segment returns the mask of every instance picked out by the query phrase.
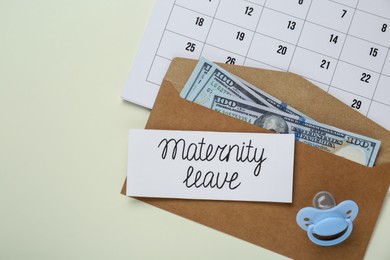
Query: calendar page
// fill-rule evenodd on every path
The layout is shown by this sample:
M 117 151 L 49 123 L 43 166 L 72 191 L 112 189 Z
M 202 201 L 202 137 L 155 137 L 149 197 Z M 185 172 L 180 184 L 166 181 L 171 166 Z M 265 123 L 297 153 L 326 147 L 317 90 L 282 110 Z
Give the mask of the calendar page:
M 137 56 L 122 93 L 124 99 L 149 108 L 153 106 L 159 87 L 172 59 L 178 57 L 198 59 L 202 56 L 212 61 L 283 71 L 289 71 L 301 75 L 325 91 L 331 94 L 390 131 L 390 0 L 200 0 L 157 0 Z

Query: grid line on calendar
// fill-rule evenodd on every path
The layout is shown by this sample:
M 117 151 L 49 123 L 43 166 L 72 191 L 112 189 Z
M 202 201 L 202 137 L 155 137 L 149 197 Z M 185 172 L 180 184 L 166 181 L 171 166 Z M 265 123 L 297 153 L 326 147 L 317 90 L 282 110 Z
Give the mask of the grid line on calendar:
M 259 62 L 263 62 L 261 61 L 247 56 L 242 56 L 242 55 L 236 52 L 226 49 L 220 47 L 209 43 L 200 41 L 196 39 L 180 33 L 167 29 L 165 29 L 165 31 L 185 37 L 194 41 L 201 42 L 205 45 L 207 44 L 208 45 L 231 53 L 235 55 L 244 57 L 246 59 L 250 59 Z M 300 46 L 297 44 L 295 46 L 308 51 L 315 53 L 320 54 L 325 57 L 334 59 L 334 57 L 327 54 L 322 53 L 305 47 Z M 367 70 L 369 72 L 377 73 L 376 71 L 351 63 L 345 60 L 340 59 L 341 53 L 340 54 L 337 60 L 339 61 L 343 61 L 344 63 Z M 288 42 L 275 37 L 271 36 L 261 33 L 253 31 L 251 31 L 257 34 L 263 35 L 270 38 L 277 40 L 283 43 L 292 44 Z M 162 58 L 164 58 L 171 61 L 173 59 L 156 54 L 156 56 L 158 56 Z M 346 35 L 365 41 L 367 40 L 347 34 Z M 228 24 L 234 25 L 234 24 L 215 18 L 215 20 L 218 20 L 224 22 Z M 281 70 L 285 70 L 282 68 L 277 66 L 273 66 L 274 67 Z M 366 42 L 368 42 L 376 44 L 376 43 L 368 41 Z M 265 63 L 266 64 L 270 66 L 272 66 L 273 65 Z M 244 27 L 236 26 L 245 29 Z M 326 83 L 321 82 L 325 85 Z M 344 45 L 345 43 L 347 41 L 344 41 Z M 247 54 L 249 52 L 249 48 L 248 50 Z
M 214 16 L 209 15 L 198 11 L 193 10 L 187 7 L 181 5 L 175 4 L 175 6 L 185 9 L 189 10 L 190 11 L 195 12 L 203 16 L 210 17 L 208 18 L 214 19 L 215 17 L 215 13 Z
M 173 11 L 173 7 L 170 11 L 168 18 L 163 31 L 161 36 L 159 42 L 155 55 L 152 62 L 152 66 L 149 67 L 149 70 L 146 77 L 145 81 L 156 85 L 160 85 L 156 83 L 148 80 L 150 74 L 154 63 L 155 62 L 155 58 L 159 48 L 160 48 L 160 46 L 168 24 Z M 175 5 L 176 1 L 176 0 L 174 2 Z
M 364 99 L 368 99 L 368 98 L 361 95 L 355 93 L 351 91 L 345 90 L 341 88 L 335 87 L 331 87 L 339 90 L 340 90 L 344 92 L 346 92 L 352 94 L 356 96 Z M 374 102 L 381 103 L 383 105 L 390 107 L 390 105 L 383 102 L 377 101 Z M 317 80 L 310 79 L 310 80 L 315 81 Z M 319 83 L 321 83 L 320 81 Z
M 336 71 L 340 61 L 342 53 L 346 43 L 347 39 L 347 38 L 344 41 L 342 46 L 336 63 L 334 73 L 333 71 L 329 86 L 327 92 L 329 92 L 330 87 L 334 87 L 332 85 Z M 358 0 L 354 9 L 352 16 L 351 21 L 348 27 L 346 34 L 346 36 L 350 35 L 349 34 L 350 29 L 352 25 L 353 21 L 355 17 L 357 7 L 359 3 L 359 0 Z
M 368 108 L 367 116 L 370 111 L 372 104 L 374 101 L 374 100 L 376 93 L 380 80 L 380 78 L 379 78 L 376 84 L 375 89 L 372 96 L 370 104 Z M 385 61 L 389 56 L 390 49 L 389 47 L 386 54 L 386 57 Z M 383 64 L 382 67 L 380 75 L 383 75 L 383 71 L 385 66 L 385 64 Z
M 230 21 L 221 20 L 215 17 L 215 14 L 213 18 L 214 19 L 216 19 L 235 26 L 240 27 L 239 25 L 235 25 L 235 24 L 228 22 Z M 316 25 L 324 27 L 329 29 L 331 29 L 322 25 L 316 24 Z M 349 35 L 355 37 L 362 40 L 367 40 L 351 35 Z M 187 8 L 180 5 L 174 4 L 177 6 L 181 6 L 179 7 Z M 247 29 L 249 28 L 242 27 L 241 28 L 249 30 Z M 202 43 L 207 44 L 207 38 L 205 42 Z M 379 45 L 381 45 L 377 43 L 373 42 L 372 43 Z M 255 31 L 257 30 L 251 32 L 257 33 L 259 33 Z M 306 20 L 305 20 L 305 22 L 311 22 Z M 337 30 L 332 29 L 332 30 L 337 31 Z M 188 36 L 183 35 L 183 36 L 188 37 Z M 186 8 L 190 10 L 192 9 Z M 195 39 L 193 40 L 197 40 L 197 41 L 199 40 Z M 383 45 L 380 46 L 384 47 Z M 192 11 L 196 12 L 193 10 L 192 10 Z M 208 16 L 205 14 L 204 14 L 204 15 Z M 273 10 L 275 9 L 270 9 Z M 260 15 L 260 17 L 259 20 L 261 17 Z M 210 28 L 209 31 L 210 33 Z M 301 31 L 302 32 L 303 28 Z M 327 56 L 329 55 L 324 55 Z M 244 57 L 247 58 L 249 57 Z M 334 2 L 333 0 L 332 2 Z M 265 8 L 267 8 L 266 6 Z M 281 13 L 283 13 L 282 11 Z M 209 17 L 211 17 L 210 15 Z M 251 31 L 250 29 L 249 31 Z M 338 32 L 340 32 L 339 30 Z M 268 37 L 270 37 L 269 35 Z M 369 40 L 368 42 L 370 42 Z M 298 46 L 297 44 L 296 46 Z M 301 47 L 300 45 L 299 47 Z
M 171 32 L 182 36 L 193 40 L 198 42 L 202 42 L 205 46 L 206 42 L 203 42 L 196 39 L 192 39 L 192 38 L 185 35 L 182 35 L 176 32 L 167 29 L 167 27 L 171 18 L 171 16 L 175 6 L 183 8 L 188 10 L 202 15 L 208 17 L 212 19 L 212 22 L 215 18 L 215 15 L 218 10 L 218 7 L 221 1 L 222 0 L 219 0 L 218 5 L 215 12 L 214 11 L 214 16 L 211 16 L 201 12 L 193 10 L 184 6 L 180 5 L 178 5 L 176 0 L 175 0 L 171 9 L 170 14 L 168 18 L 159 43 L 158 48 L 157 48 L 153 59 L 152 64 L 149 69 L 146 80 L 148 82 L 156 85 L 160 85 L 150 80 L 149 79 L 150 73 L 155 62 L 155 57 L 159 57 L 164 58 L 168 60 L 172 60 L 170 59 L 158 54 L 159 48 L 160 50 L 161 43 L 165 34 L 166 31 Z M 211 23 L 208 33 L 210 32 L 212 24 Z M 207 36 L 206 39 L 207 41 Z
M 238 2 L 228 4 L 223 0 L 219 0 L 209 12 L 205 9 L 187 7 L 184 1 L 175 0 L 173 4 L 163 30 L 147 76 L 146 81 L 158 85 L 157 81 L 150 78 L 152 69 L 158 57 L 157 69 L 163 60 L 169 61 L 173 58 L 168 53 L 166 48 L 162 49 L 163 40 L 169 42 L 170 37 L 182 37 L 177 39 L 183 42 L 194 43 L 195 52 L 190 53 L 182 52 L 185 56 L 198 58 L 204 54 L 216 52 L 215 56 L 224 54 L 229 58 L 234 57 L 234 62 L 244 65 L 251 66 L 251 64 L 263 64 L 268 67 L 284 71 L 296 72 L 296 59 L 302 59 L 302 55 L 326 61 L 333 63 L 329 69 L 328 76 L 319 77 L 311 74 L 302 74 L 305 78 L 323 85 L 329 93 L 334 89 L 367 100 L 369 107 L 363 114 L 368 115 L 371 106 L 374 101 L 390 107 L 390 104 L 374 99 L 382 76 L 390 76 L 390 70 L 384 65 L 388 61 L 390 41 L 384 38 L 369 38 L 356 31 L 350 32 L 357 11 L 383 19 L 383 26 L 387 26 L 388 18 L 360 9 L 358 0 L 355 7 L 332 0 L 326 2 L 337 4 L 345 12 L 351 12 L 343 26 L 335 25 L 331 23 L 322 23 L 320 19 L 313 19 L 312 10 L 312 5 L 315 0 L 307 1 L 304 13 L 288 13 L 287 9 L 279 8 L 273 3 L 269 3 L 265 0 L 262 4 L 247 0 L 242 1 L 249 6 L 253 5 L 259 11 L 250 23 L 241 22 L 237 23 L 226 14 L 226 6 L 221 9 L 220 5 L 233 6 Z M 368 92 L 356 92 L 352 89 L 341 86 L 341 82 L 335 84 L 341 61 L 344 68 L 350 67 L 357 71 L 364 71 L 375 79 Z M 175 21 L 172 15 L 174 11 L 178 13 L 185 10 L 194 17 L 207 19 L 207 25 L 202 34 L 192 34 L 185 31 L 176 31 L 175 27 L 171 28 Z M 270 33 L 265 29 L 263 18 L 266 10 L 269 18 L 264 18 L 265 22 L 269 20 L 272 12 L 277 16 L 297 23 L 297 30 L 294 37 L 286 38 L 282 35 Z M 374 64 L 359 63 L 357 59 L 352 59 L 343 53 L 348 44 L 352 44 L 358 41 L 361 47 L 368 46 L 381 53 L 380 59 Z M 333 36 L 338 37 L 339 43 L 333 50 L 326 49 L 322 46 L 315 46 L 304 44 L 304 39 L 307 39 L 307 34 L 313 28 L 320 28 L 320 33 L 332 33 L 331 41 Z M 278 45 L 284 47 L 289 50 L 289 54 L 279 59 L 286 64 L 264 60 L 260 54 L 253 55 L 262 45 L 258 46 L 262 38 L 268 43 L 276 44 L 274 51 Z M 232 45 L 226 44 L 218 44 L 219 40 L 210 36 L 216 32 L 217 28 L 229 28 L 223 33 L 231 33 L 235 30 L 245 33 L 245 41 L 238 42 Z M 387 52 L 380 69 L 379 66 L 385 50 Z M 359 14 L 360 18 L 365 15 Z M 318 2 L 316 2 L 318 12 Z M 218 60 L 227 63 L 227 61 Z
M 257 33 L 258 27 L 260 23 L 261 18 L 264 11 L 264 6 L 261 11 L 257 22 L 256 25 L 254 32 L 255 32 L 253 35 L 247 51 L 246 54 L 244 61 L 244 65 L 245 63 L 245 62 L 248 58 L 249 53 L 255 37 L 255 35 L 256 31 Z M 265 0 L 264 5 L 265 6 L 267 2 L 267 0 Z
M 289 64 L 288 67 L 287 71 L 290 71 L 291 65 L 293 61 L 296 51 L 298 47 L 299 42 L 307 20 L 308 15 L 310 11 L 310 9 L 312 5 L 312 1 L 311 1 L 307 12 L 304 21 L 303 19 L 303 24 L 297 40 L 292 56 Z
M 329 0 L 327 1 L 332 2 L 336 4 L 352 8 L 354 8 L 358 11 L 359 11 L 375 16 L 389 21 L 390 23 L 390 19 L 387 17 L 382 16 L 374 13 L 373 12 L 369 12 L 366 10 L 358 8 L 358 3 L 354 6 L 343 3 L 338 2 L 333 0 Z M 359 2 L 358 0 L 357 2 Z
M 357 7 L 355 6 L 356 7 L 348 5 L 344 3 L 342 3 L 332 0 L 327 0 L 336 4 L 337 4 L 349 7 L 353 8 Z
M 376 42 L 370 41 L 366 39 L 340 31 L 334 29 L 326 26 L 315 23 L 311 21 L 304 20 L 305 23 L 310 23 L 339 33 L 344 34 L 349 37 L 351 37 L 364 41 L 383 47 L 387 48 L 387 46 L 380 44 Z M 268 37 L 272 38 L 285 43 L 290 43 L 286 41 L 269 35 L 268 35 L 258 32 L 255 29 L 254 31 L 249 29 L 245 27 L 240 26 L 225 20 L 219 19 L 212 16 L 208 16 L 208 17 L 228 24 L 233 25 L 257 34 L 261 34 Z M 178 33 L 174 31 L 167 29 L 164 31 L 168 31 L 182 36 L 192 40 L 197 41 L 199 42 L 199 40 L 183 34 Z M 298 47 L 317 53 L 324 55 L 324 56 L 333 58 L 333 57 L 323 53 L 317 52 L 313 50 L 299 46 L 297 43 L 296 47 Z M 208 43 L 207 42 L 207 38 L 206 41 L 200 41 L 201 42 L 212 46 L 214 46 Z M 230 51 L 234 54 L 243 56 L 233 51 Z M 193 11 L 193 10 L 186 8 L 187 9 Z M 273 9 L 268 8 L 268 9 L 273 10 Z M 261 14 L 260 16 L 259 20 L 261 18 Z M 228 51 L 230 50 L 222 49 Z
M 374 16 L 387 20 L 389 23 L 390 21 L 390 19 L 374 13 L 370 12 L 367 11 L 362 9 L 356 8 L 357 10 L 373 16 Z
M 227 23 L 240 27 L 239 25 L 236 25 L 229 22 L 230 21 L 221 20 L 215 17 L 215 15 L 214 15 L 213 19 L 216 19 L 224 22 Z M 206 43 L 207 45 L 207 38 L 205 42 L 201 42 L 204 44 L 202 48 L 202 51 Z M 183 8 L 187 8 L 180 5 L 178 5 L 175 3 L 176 6 L 179 6 Z M 268 8 L 265 5 L 267 4 L 264 4 L 264 8 Z M 195 12 L 195 11 L 188 8 L 186 9 L 188 9 Z M 305 20 L 304 22 L 311 22 L 306 20 Z M 255 31 L 257 30 L 251 32 L 257 33 L 259 33 Z M 246 54 L 245 59 L 247 59 L 248 58 Z M 242 27 L 242 28 L 247 29 L 249 28 Z M 307 13 L 309 13 L 310 10 L 309 9 Z M 269 8 L 269 9 L 274 10 L 274 9 Z M 210 32 L 210 28 L 209 30 L 208 34 Z M 184 35 L 183 35 L 185 37 L 189 37 Z M 248 50 L 247 54 L 249 52 L 249 48 Z M 318 25 L 318 24 L 316 25 L 321 26 L 323 25 Z M 204 14 L 202 15 L 206 15 L 206 16 L 208 15 Z M 302 28 L 301 32 L 302 34 L 302 30 L 303 30 Z M 240 55 L 240 56 L 242 55 L 238 54 L 236 55 Z M 260 15 L 259 20 L 261 17 Z M 298 45 L 297 43 L 296 48 Z M 364 40 L 366 39 L 361 39 Z M 217 12 L 216 10 L 215 14 L 216 12 Z M 283 13 L 282 11 L 281 13 Z M 211 17 L 210 15 L 209 17 Z M 337 31 L 336 29 L 335 31 Z M 359 38 L 358 36 L 357 38 Z M 195 38 L 194 40 L 196 40 Z M 377 44 L 376 42 L 375 44 Z M 301 47 L 300 45 L 299 47 Z M 326 54 L 325 56 L 327 56 Z
M 210 29 L 209 29 L 205 38 L 205 41 L 202 47 L 201 52 L 202 54 L 204 50 L 204 48 L 205 46 L 211 30 L 213 24 L 216 18 L 215 19 L 220 3 L 220 1 L 219 1 L 216 9 L 214 13 L 214 16 L 212 17 L 211 26 L 210 24 Z
M 262 6 L 262 7 L 266 4 L 262 5 L 249 0 L 245 0 L 245 2 L 258 6 Z M 266 2 L 267 0 L 264 1 Z

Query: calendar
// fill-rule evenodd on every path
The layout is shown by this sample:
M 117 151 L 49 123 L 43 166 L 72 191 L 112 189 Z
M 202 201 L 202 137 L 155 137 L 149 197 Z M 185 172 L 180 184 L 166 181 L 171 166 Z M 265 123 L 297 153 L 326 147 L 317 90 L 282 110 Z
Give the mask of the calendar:
M 198 59 L 202 56 L 213 61 L 239 65 L 291 72 L 298 74 L 389 130 L 390 126 L 390 0 L 196 0 L 156 0 L 153 12 L 136 58 L 121 96 L 126 100 L 150 108 L 152 107 L 163 78 L 173 58 L 178 57 Z

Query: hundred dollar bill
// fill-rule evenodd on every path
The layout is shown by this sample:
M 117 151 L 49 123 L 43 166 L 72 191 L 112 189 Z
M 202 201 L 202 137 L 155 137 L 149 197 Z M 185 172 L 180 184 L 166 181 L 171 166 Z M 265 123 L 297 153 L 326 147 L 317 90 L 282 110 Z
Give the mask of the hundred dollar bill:
M 199 73 L 196 71 L 201 71 L 200 68 L 204 66 L 202 62 L 199 62 L 193 74 L 187 82 L 181 94 L 182 97 L 186 95 L 186 99 L 196 103 L 203 102 L 208 102 L 208 99 L 212 97 L 213 94 L 222 94 L 234 97 L 234 99 L 240 99 L 252 102 L 261 105 L 266 106 L 270 106 L 265 100 L 250 89 L 242 83 L 235 77 L 230 73 L 224 70 L 218 66 L 214 64 L 204 77 L 196 85 L 192 82 L 197 82 Z M 189 94 L 186 94 L 191 87 L 192 89 Z
M 315 121 L 303 113 L 296 109 L 281 101 L 264 91 L 247 82 L 242 79 L 240 79 L 242 83 L 248 87 L 253 91 L 260 96 L 270 104 L 271 104 L 271 106 L 289 114 L 290 114 L 302 117 L 308 119 Z
M 203 79 L 214 65 L 216 65 L 207 60 L 202 57 L 193 71 L 185 86 L 181 92 L 180 95 L 182 98 L 186 99 L 189 97 L 193 90 L 195 90 L 197 86 Z
M 299 111 L 279 100 L 271 95 L 249 83 L 235 75 L 225 70 L 216 64 L 202 57 L 199 62 L 182 93 L 182 97 L 187 99 L 193 101 L 195 97 L 202 89 L 202 84 L 200 84 L 204 78 L 208 78 L 210 74 L 207 74 L 215 68 L 216 68 L 224 74 L 228 76 L 238 82 L 242 83 L 241 86 L 244 91 L 249 93 L 250 96 L 244 94 L 241 98 L 248 101 L 252 101 L 258 104 L 264 105 L 268 107 L 273 107 L 290 114 L 299 116 L 304 118 L 311 119 L 311 118 Z M 212 65 L 213 69 L 210 67 Z
M 206 107 L 224 114 L 278 133 L 286 134 L 289 133 L 295 135 L 296 140 L 320 149 L 348 159 L 355 162 L 371 167 L 373 166 L 381 143 L 380 141 L 323 124 L 310 120 L 305 120 L 301 117 L 285 113 L 273 108 L 270 108 L 241 100 L 235 100 L 228 96 L 221 94 L 215 94 L 204 102 L 198 102 Z

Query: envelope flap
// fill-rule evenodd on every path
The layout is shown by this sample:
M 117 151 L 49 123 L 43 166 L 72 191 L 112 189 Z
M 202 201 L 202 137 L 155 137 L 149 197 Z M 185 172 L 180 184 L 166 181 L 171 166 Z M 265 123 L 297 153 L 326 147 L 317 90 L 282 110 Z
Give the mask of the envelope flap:
M 291 73 L 267 70 L 233 65 L 219 64 L 227 70 L 251 83 L 314 119 L 314 120 L 359 134 L 367 136 L 381 141 L 381 146 L 376 161 L 375 165 L 380 165 L 386 163 L 390 163 L 390 132 L 350 107 L 298 75 Z M 165 77 L 164 81 L 171 82 L 173 88 L 180 92 L 188 79 L 197 62 L 196 60 L 192 60 L 180 58 L 175 58 L 172 63 Z

